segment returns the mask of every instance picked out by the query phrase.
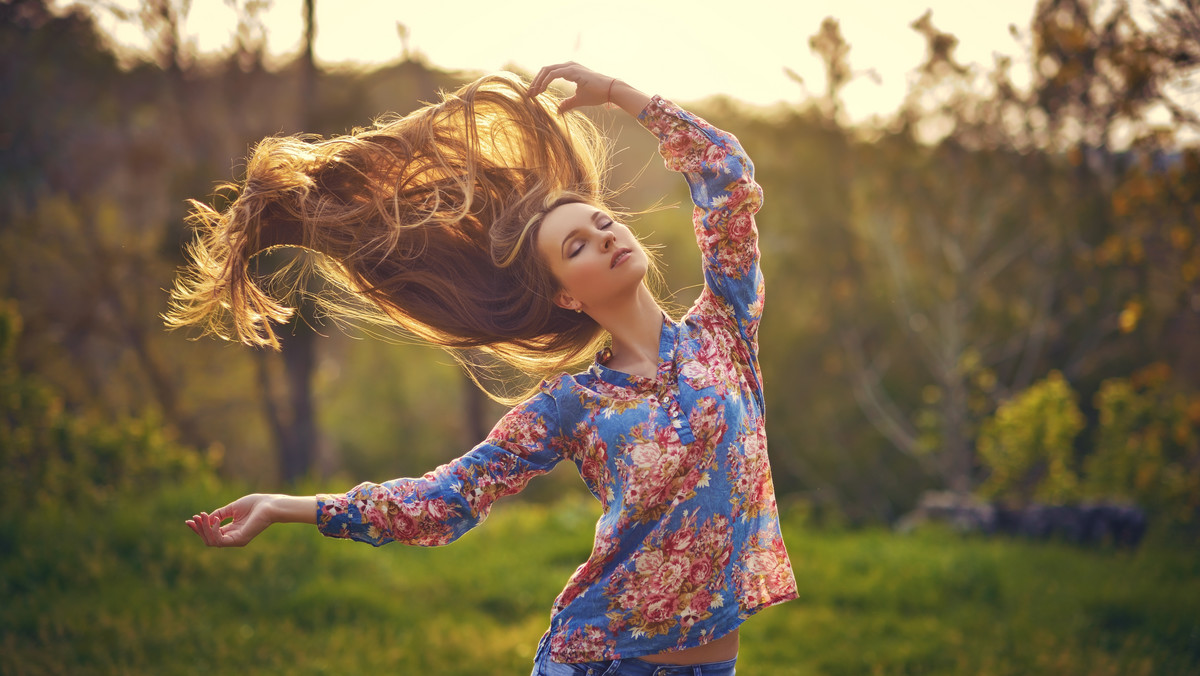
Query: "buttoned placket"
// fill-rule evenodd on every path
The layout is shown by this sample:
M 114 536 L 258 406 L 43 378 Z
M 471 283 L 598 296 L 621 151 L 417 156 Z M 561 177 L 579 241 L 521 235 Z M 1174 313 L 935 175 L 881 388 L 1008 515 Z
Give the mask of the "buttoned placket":
M 679 400 L 679 383 L 676 357 L 678 334 L 676 330 L 672 327 L 669 346 L 659 365 L 656 391 L 656 395 L 660 403 L 664 407 L 673 427 L 684 445 L 692 444 L 695 439 L 688 419 Z

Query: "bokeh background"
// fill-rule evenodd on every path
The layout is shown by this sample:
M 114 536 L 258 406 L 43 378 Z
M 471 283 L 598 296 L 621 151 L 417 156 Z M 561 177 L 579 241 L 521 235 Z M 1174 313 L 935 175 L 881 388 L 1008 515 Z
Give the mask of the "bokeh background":
M 1196 0 L 834 3 L 431 3 L 155 0 L 85 3 L 0 1 L 0 641 L 0 673 L 321 673 L 378 667 L 406 673 L 523 673 L 560 584 L 587 555 L 595 509 L 571 467 L 537 481 L 463 542 L 439 552 L 345 546 L 300 529 L 275 528 L 246 551 L 203 551 L 181 521 L 248 491 L 324 492 L 425 471 L 471 447 L 501 414 L 440 352 L 345 332 L 309 313 L 287 331 L 279 353 L 165 332 L 160 317 L 187 240 L 187 198 L 213 202 L 216 184 L 235 178 L 252 143 L 270 134 L 342 134 L 386 112 L 404 113 L 491 69 L 531 74 L 542 65 L 571 58 L 677 101 L 738 136 L 754 159 L 767 199 L 759 220 L 769 301 L 761 332 L 774 477 L 804 598 L 751 622 L 743 648 L 746 673 L 1196 673 L 1200 662 L 1200 562 L 1200 258 L 1200 4 Z M 1007 506 L 1113 504 L 1141 509 L 1149 528 L 1139 547 L 967 536 L 933 526 L 902 536 L 889 529 L 936 491 Z M 617 111 L 591 113 L 616 138 L 623 206 L 643 213 L 632 225 L 662 248 L 675 304 L 687 307 L 700 285 L 683 181 L 662 169 L 650 136 Z

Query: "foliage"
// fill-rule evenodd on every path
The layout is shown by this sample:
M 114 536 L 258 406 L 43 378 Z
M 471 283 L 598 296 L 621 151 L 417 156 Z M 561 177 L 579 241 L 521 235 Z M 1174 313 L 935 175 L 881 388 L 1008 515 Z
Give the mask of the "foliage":
M 1195 532 L 1200 511 L 1200 396 L 1183 388 L 1163 361 L 1141 368 L 1130 377 L 1105 379 L 1094 396 L 1095 424 L 1090 444 L 1080 453 L 1085 418 L 1077 402 L 1077 394 L 1057 371 L 1002 405 L 983 424 L 978 440 L 979 457 L 988 475 L 978 490 L 983 496 L 1021 504 L 1034 500 L 1051 505 L 1082 500 L 1112 500 L 1133 503 L 1144 509 L 1163 526 L 1179 533 Z
M 1079 478 L 1073 457 L 1075 438 L 1084 427 L 1084 419 L 1076 401 L 1077 396 L 1059 372 L 1052 372 L 1049 376 L 1000 406 L 992 417 L 983 424 L 978 439 L 978 449 L 981 462 L 990 474 L 979 490 L 984 497 L 1014 499 L 1023 505 L 1034 500 L 1048 504 L 1065 504 L 1079 497 Z
M 760 167 L 769 200 L 760 219 L 771 298 L 786 297 L 794 316 L 773 324 L 768 311 L 762 338 L 767 373 L 788 379 L 770 398 L 788 417 L 771 435 L 806 454 L 803 464 L 786 455 L 780 463 L 807 493 L 833 494 L 843 509 L 858 510 L 883 496 L 911 502 L 904 489 L 933 483 L 963 491 L 975 489 L 979 426 L 997 407 L 1055 370 L 1090 396 L 1106 378 L 1129 374 L 1153 354 L 1165 359 L 1185 388 L 1200 389 L 1195 358 L 1200 287 L 1195 149 L 1178 147 L 1198 124 L 1172 85 L 1196 73 L 1193 32 L 1200 9 L 1188 2 L 1158 14 L 1154 25 L 1136 22 L 1127 5 L 1073 0 L 1041 1 L 1026 31 L 1013 30 L 1029 46 L 1030 84 L 1018 87 L 1004 58 L 989 73 L 955 61 L 956 38 L 939 30 L 929 13 L 912 24 L 928 43 L 926 58 L 916 69 L 909 98 L 897 118 L 874 129 L 845 129 L 825 111 L 836 110 L 838 92 L 832 88 L 803 115 L 779 116 L 756 138 L 743 119 L 720 120 L 744 140 Z M 844 73 L 845 46 L 829 23 L 812 40 L 831 72 Z M 890 482 L 886 478 L 915 469 L 919 480 Z M 806 456 L 811 447 L 832 449 L 819 457 Z M 1086 456 L 1091 433 L 1074 451 Z
M 65 407 L 61 396 L 35 378 L 21 373 L 12 359 L 21 329 L 20 317 L 9 300 L 0 302 L 0 464 L 5 468 L 0 477 L 0 510 L 9 515 L 91 509 L 103 505 L 117 494 L 131 494 L 188 477 L 213 477 L 215 450 L 204 456 L 173 441 L 159 420 L 152 416 L 111 421 L 76 414 Z
M 1171 381 L 1168 366 L 1160 362 L 1140 370 L 1130 378 L 1115 378 L 1104 381 L 1094 398 L 1099 420 L 1094 452 L 1085 461 L 1089 492 L 1095 495 L 1117 497 L 1133 501 L 1175 522 L 1195 528 L 1200 514 L 1200 394 L 1187 394 Z

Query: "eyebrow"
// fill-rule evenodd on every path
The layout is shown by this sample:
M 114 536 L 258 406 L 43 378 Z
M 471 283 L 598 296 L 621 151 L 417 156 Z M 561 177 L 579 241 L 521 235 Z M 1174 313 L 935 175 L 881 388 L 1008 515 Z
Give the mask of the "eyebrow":
M 571 240 L 578 235 L 582 228 L 574 228 L 565 236 L 560 249 L 560 255 L 566 257 L 564 249 Z M 598 227 L 601 223 L 601 221 L 609 217 L 604 211 L 596 210 L 592 214 L 590 220 Z

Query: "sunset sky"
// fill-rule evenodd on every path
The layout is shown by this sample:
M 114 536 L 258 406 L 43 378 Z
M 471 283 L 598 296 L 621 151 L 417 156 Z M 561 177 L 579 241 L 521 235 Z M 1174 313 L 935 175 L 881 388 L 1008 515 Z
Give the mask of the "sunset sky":
M 1024 50 L 1008 29 L 1013 23 L 1025 34 L 1035 0 L 775 0 L 700 0 L 689 2 L 610 0 L 603 4 L 570 0 L 449 1 L 317 0 L 316 58 L 325 66 L 377 66 L 398 60 L 403 50 L 396 24 L 407 27 L 409 48 L 440 68 L 488 71 L 515 65 L 532 71 L 547 63 L 572 60 L 622 78 L 644 90 L 684 102 L 720 92 L 756 104 L 802 100 L 804 91 L 784 74 L 785 66 L 800 74 L 811 92 L 823 91 L 824 78 L 819 60 L 807 44 L 825 16 L 836 16 L 851 47 L 850 60 L 854 70 L 875 69 L 882 83 L 862 76 L 845 91 L 846 107 L 854 121 L 893 111 L 903 97 L 910 71 L 921 61 L 925 43 L 908 25 L 930 8 L 936 27 L 960 37 L 959 60 L 986 69 L 992 66 L 995 53 L 1019 56 Z M 229 48 L 236 21 L 225 0 L 195 0 L 184 25 L 186 36 L 201 51 L 214 52 Z M 269 53 L 282 58 L 297 52 L 302 34 L 302 0 L 275 0 L 263 16 Z M 134 49 L 146 44 L 137 21 L 123 22 L 100 10 L 100 26 L 120 43 Z M 1018 61 L 1013 70 L 1017 82 L 1029 66 Z M 137 0 L 119 0 L 112 4 L 135 7 Z

